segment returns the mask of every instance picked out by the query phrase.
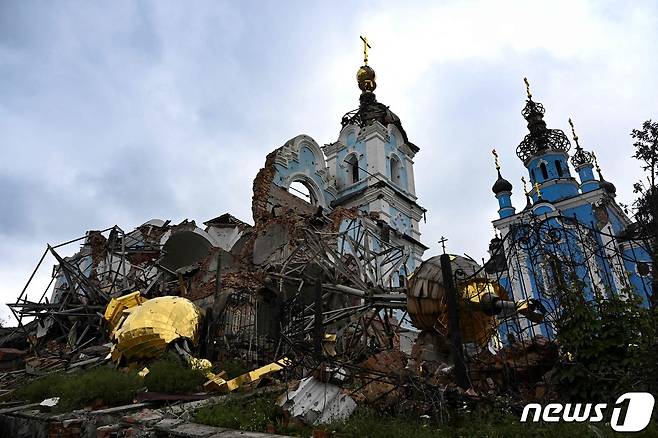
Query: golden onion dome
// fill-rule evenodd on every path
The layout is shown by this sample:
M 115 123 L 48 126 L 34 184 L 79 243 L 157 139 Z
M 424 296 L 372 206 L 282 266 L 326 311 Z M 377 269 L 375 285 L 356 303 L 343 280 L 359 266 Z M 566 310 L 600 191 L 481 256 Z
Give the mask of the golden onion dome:
M 156 358 L 164 353 L 168 344 L 178 339 L 186 339 L 196 344 L 198 340 L 204 311 L 186 298 L 175 296 L 164 296 L 148 300 L 133 300 L 120 306 L 121 320 L 117 321 L 111 317 L 116 306 L 116 298 L 112 300 L 106 312 L 106 317 L 111 326 L 111 337 L 113 342 L 112 353 L 112 359 L 118 363 L 122 357 L 130 362 L 139 360 Z
M 356 76 L 358 85 L 361 90 L 365 92 L 367 91 L 370 92 L 374 91 L 376 87 L 375 76 L 376 78 L 375 71 L 371 67 L 367 65 L 363 65 L 358 69 Z

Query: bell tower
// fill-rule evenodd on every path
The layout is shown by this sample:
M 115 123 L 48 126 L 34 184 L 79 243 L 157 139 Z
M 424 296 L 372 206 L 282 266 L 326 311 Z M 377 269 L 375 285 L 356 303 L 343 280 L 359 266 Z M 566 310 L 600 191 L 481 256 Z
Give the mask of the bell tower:
M 362 35 L 364 60 L 356 75 L 357 85 L 361 91 L 358 108 L 345 114 L 341 121 L 341 130 L 337 141 L 324 147 L 330 173 L 335 180 L 337 196 L 331 207 L 341 206 L 348 208 L 355 207 L 367 213 L 397 241 L 410 249 L 412 268 L 419 264 L 427 247 L 420 242 L 419 223 L 426 211 L 417 201 L 414 181 L 413 160 L 419 148 L 410 142 L 399 118 L 385 105 L 377 101 L 374 92 L 377 86 L 375 70 L 368 64 L 368 51 L 371 47 L 369 40 Z

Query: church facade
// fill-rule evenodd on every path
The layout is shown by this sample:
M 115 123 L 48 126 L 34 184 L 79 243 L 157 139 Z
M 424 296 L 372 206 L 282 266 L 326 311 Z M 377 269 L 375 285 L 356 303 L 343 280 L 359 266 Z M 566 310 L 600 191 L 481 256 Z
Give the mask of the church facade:
M 403 248 L 406 254 L 406 261 L 391 278 L 388 286 L 402 286 L 406 279 L 420 263 L 424 252 L 427 248 L 420 240 L 419 222 L 424 218 L 426 210 L 418 204 L 414 182 L 414 158 L 420 149 L 409 140 L 399 118 L 385 105 L 377 101 L 374 91 L 376 87 L 374 70 L 367 64 L 367 58 L 357 73 L 357 82 L 361 91 L 359 107 L 343 116 L 337 141 L 321 146 L 308 135 L 296 136 L 269 155 L 268 161 L 274 161 L 273 175 L 267 175 L 273 184 L 294 195 L 298 195 L 320 211 L 327 213 L 339 208 L 354 209 L 367 219 L 368 227 L 377 230 L 382 242 Z M 375 253 L 381 249 L 378 242 L 370 242 Z
M 616 201 L 616 187 L 603 178 L 594 154 L 582 148 L 571 121 L 575 150 L 571 154 L 571 143 L 562 130 L 548 128 L 544 120 L 545 109 L 542 104 L 533 100 L 528 87 L 528 96 L 522 114 L 526 121 L 529 132 L 517 147 L 517 155 L 527 169 L 531 190 L 525 187 L 526 205 L 518 212 L 511 200 L 513 185 L 502 177 L 496 155 L 498 177 L 492 188 L 499 205 L 499 218 L 492 222 L 498 236 L 491 241 L 490 251 L 492 258 L 487 267 L 489 275 L 497 278 L 514 299 L 534 298 L 541 301 L 548 311 L 555 310 L 557 291 L 570 288 L 582 290 L 588 299 L 603 299 L 610 294 L 637 294 L 648 306 L 651 295 L 650 255 L 645 247 L 623 236 L 631 221 Z M 501 326 L 502 332 L 514 332 L 522 337 L 552 334 L 548 324 L 533 326 L 526 321 Z M 594 167 L 598 172 L 598 179 L 594 174 Z

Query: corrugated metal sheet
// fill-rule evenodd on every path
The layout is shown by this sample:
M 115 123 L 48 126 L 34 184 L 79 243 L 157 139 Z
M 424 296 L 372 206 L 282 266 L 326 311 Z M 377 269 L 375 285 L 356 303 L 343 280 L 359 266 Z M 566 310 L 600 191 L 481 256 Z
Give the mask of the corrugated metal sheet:
M 352 414 L 356 407 L 356 402 L 348 395 L 342 393 L 340 388 L 334 385 L 322 382 L 313 377 L 308 377 L 301 380 L 298 389 L 282 394 L 278 404 L 292 415 L 290 416 L 301 418 L 304 422 L 314 425 L 324 424 L 332 422 L 346 419 Z

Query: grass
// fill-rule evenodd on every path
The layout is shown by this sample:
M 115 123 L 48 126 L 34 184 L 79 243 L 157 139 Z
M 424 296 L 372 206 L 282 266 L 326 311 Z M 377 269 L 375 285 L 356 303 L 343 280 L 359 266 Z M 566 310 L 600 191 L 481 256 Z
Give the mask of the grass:
M 188 393 L 198 391 L 206 380 L 205 376 L 200 372 L 189 368 L 174 357 L 168 356 L 149 365 L 149 374 L 143 379 L 133 370 L 120 371 L 110 366 L 105 366 L 69 374 L 63 373 L 50 374 L 37 379 L 20 388 L 11 397 L 16 400 L 27 400 L 31 402 L 39 402 L 52 397 L 60 397 L 60 401 L 53 411 L 60 412 L 91 406 L 115 406 L 132 403 L 137 392 L 145 388 L 153 392 L 176 393 Z
M 445 424 L 432 423 L 417 416 L 393 416 L 379 413 L 369 409 L 360 407 L 348 420 L 318 427 L 326 432 L 327 436 L 338 437 L 386 438 L 409 437 L 419 438 L 458 437 L 503 438 L 521 436 L 531 438 L 548 438 L 553 437 L 568 438 L 593 437 L 597 438 L 618 436 L 606 425 L 598 424 L 591 426 L 586 423 L 540 423 L 534 424 L 520 423 L 518 418 L 508 414 L 483 414 L 473 413 L 457 416 L 449 423 Z M 314 427 L 296 423 L 283 424 L 281 410 L 276 404 L 276 395 L 269 394 L 256 398 L 234 401 L 200 409 L 195 415 L 195 421 L 204 424 L 247 431 L 266 432 L 268 425 L 273 425 L 278 433 L 296 436 L 311 436 Z M 633 435 L 643 437 L 658 436 L 658 427 L 654 421 L 643 432 Z
M 226 403 L 203 408 L 196 412 L 195 417 L 195 421 L 203 424 L 246 431 L 255 431 L 266 432 L 268 424 L 276 424 L 278 433 L 291 433 L 295 428 L 285 428 L 280 424 L 279 417 L 280 410 L 276 405 L 276 395 L 268 394 L 257 398 L 252 398 L 245 401 L 239 400 L 232 403 Z M 305 429 L 301 427 L 300 432 Z
M 191 369 L 187 366 L 182 364 L 176 355 L 170 355 L 153 363 L 148 366 L 149 372 L 145 377 L 144 382 L 149 391 L 156 392 L 179 394 L 195 392 L 200 390 L 202 385 L 207 379 L 200 371 Z
M 28 400 L 32 402 L 40 402 L 47 398 L 60 397 L 60 401 L 54 410 L 60 412 L 84 407 L 92 404 L 104 406 L 113 406 L 131 403 L 137 391 L 142 388 L 144 384 L 141 378 L 134 372 L 122 372 L 110 367 L 100 367 L 95 369 L 68 374 L 60 373 L 44 376 L 15 391 L 13 398 L 19 400 Z

